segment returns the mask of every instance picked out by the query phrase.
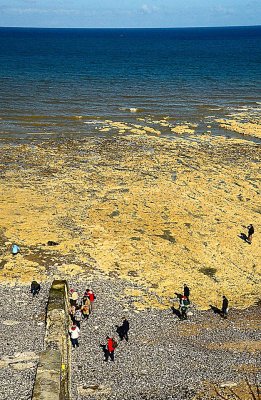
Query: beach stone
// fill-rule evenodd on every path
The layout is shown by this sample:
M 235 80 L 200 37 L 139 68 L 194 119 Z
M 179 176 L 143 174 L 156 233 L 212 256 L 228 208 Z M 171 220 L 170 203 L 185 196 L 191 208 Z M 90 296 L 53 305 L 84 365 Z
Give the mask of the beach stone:
M 8 366 L 9 365 L 8 361 L 4 360 L 0 360 L 0 368 L 4 368 Z
M 98 397 L 106 395 L 109 395 L 111 392 L 111 388 L 104 385 L 100 385 L 96 384 L 98 385 L 94 385 L 79 387 L 78 390 L 79 395 L 84 396 L 93 396 Z
M 22 363 L 18 362 L 20 363 L 12 364 L 12 367 L 17 370 L 23 370 L 31 368 L 35 368 L 36 364 L 35 364 L 31 362 L 27 363 L 28 362 Z
M 10 320 L 6 320 L 2 321 L 2 323 L 3 325 L 12 326 L 16 325 L 20 323 L 20 321 Z
M 237 386 L 237 383 L 233 382 L 229 382 L 231 381 L 227 382 L 224 382 L 219 385 L 221 388 L 227 388 L 225 387 L 231 388 Z

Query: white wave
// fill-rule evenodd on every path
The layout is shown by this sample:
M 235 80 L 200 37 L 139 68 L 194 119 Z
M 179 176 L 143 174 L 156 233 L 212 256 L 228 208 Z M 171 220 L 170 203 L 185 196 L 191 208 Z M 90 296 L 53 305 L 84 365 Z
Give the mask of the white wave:
M 93 120 L 91 121 L 85 121 L 82 123 L 87 124 L 93 125 L 100 124 L 104 124 L 104 121 L 97 120 Z
M 120 107 L 119 110 L 124 111 L 130 111 L 131 113 L 135 113 L 139 111 L 140 110 L 139 108 L 131 107 Z

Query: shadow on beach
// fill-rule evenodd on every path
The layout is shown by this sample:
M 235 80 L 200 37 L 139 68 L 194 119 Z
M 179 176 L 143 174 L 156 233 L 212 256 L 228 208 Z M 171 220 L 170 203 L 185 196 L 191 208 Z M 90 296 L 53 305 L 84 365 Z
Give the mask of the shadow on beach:
M 181 312 L 173 306 L 172 305 L 171 309 L 174 315 L 176 315 L 180 320 L 181 318 Z
M 237 236 L 245 242 L 249 244 L 251 244 L 248 239 L 247 235 L 241 232 L 240 235 Z
M 211 309 L 214 313 L 215 314 L 222 315 L 222 310 L 218 308 L 215 306 L 209 305 Z

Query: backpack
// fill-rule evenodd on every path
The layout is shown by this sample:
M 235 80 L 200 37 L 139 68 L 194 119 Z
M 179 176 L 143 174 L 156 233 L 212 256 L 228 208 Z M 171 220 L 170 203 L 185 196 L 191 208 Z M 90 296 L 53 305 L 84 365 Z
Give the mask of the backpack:
M 114 339 L 112 341 L 112 345 L 114 349 L 116 349 L 118 345 L 117 341 Z
M 82 315 L 80 310 L 77 310 L 75 313 L 75 317 L 74 317 L 76 321 L 81 321 L 81 319 Z

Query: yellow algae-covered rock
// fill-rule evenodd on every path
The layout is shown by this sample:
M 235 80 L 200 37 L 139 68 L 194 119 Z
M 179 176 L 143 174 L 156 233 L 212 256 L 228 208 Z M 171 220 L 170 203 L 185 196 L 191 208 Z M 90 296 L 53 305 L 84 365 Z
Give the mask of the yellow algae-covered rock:
M 131 131 L 129 132 L 140 135 L 141 134 L 146 134 L 146 130 L 144 129 L 133 128 L 129 130 Z
M 65 275 L 74 276 L 80 273 L 84 272 L 84 270 L 81 266 L 74 264 L 64 264 L 62 265 L 57 267 L 57 269 L 61 275 L 62 276 L 67 276 Z
M 111 128 L 107 127 L 103 127 L 105 128 L 99 128 L 99 131 L 102 132 L 107 132 L 111 130 Z
M 99 131 L 106 132 L 104 131 L 108 131 L 111 129 L 117 129 L 120 134 L 125 134 L 123 133 L 129 132 L 135 134 L 140 134 L 138 135 L 150 133 L 152 134 L 159 135 L 162 133 L 160 131 L 152 127 L 135 124 L 127 124 L 122 122 L 107 120 L 105 121 L 106 125 L 100 128 L 99 127 Z M 142 121 L 145 119 L 138 119 Z
M 145 126 L 144 129 L 146 132 L 158 135 L 162 134 L 161 133 L 160 131 L 155 129 L 151 127 Z
M 51 265 L 56 267 L 51 271 L 59 276 L 90 276 L 90 266 L 94 268 L 96 274 L 123 279 L 127 282 L 138 284 L 142 292 L 135 296 L 142 307 L 169 307 L 175 292 L 182 292 L 183 284 L 187 283 L 191 290 L 191 299 L 199 308 L 206 309 L 211 304 L 220 307 L 223 293 L 228 297 L 231 307 L 243 308 L 255 303 L 260 289 L 260 247 L 258 243 L 258 233 L 261 229 L 260 216 L 260 199 L 258 186 L 260 150 L 254 143 L 239 140 L 199 136 L 197 141 L 189 142 L 182 137 L 174 141 L 147 134 L 132 135 L 95 140 L 70 141 L 70 143 L 40 143 L 32 152 L 30 146 L 5 146 L 1 148 L 0 215 L 0 226 L 3 243 L 17 242 L 21 247 L 21 253 L 13 259 L 9 257 L 7 248 L 2 245 L 5 253 L 0 263 L 0 282 L 25 282 L 46 279 Z M 256 230 L 251 246 L 239 237 L 241 233 L 247 234 L 246 226 L 252 222 Z M 60 244 L 52 247 L 46 245 L 49 240 Z M 119 128 L 129 130 L 131 124 Z M 24 165 L 20 169 L 17 160 Z
M 135 301 L 134 300 L 133 305 L 138 311 L 142 311 L 146 309 L 147 308 L 149 307 L 143 302 Z
M 29 284 L 33 280 L 39 281 L 43 282 L 46 278 L 45 273 L 45 268 L 36 263 L 26 260 L 19 254 L 14 257 L 10 258 L 6 257 L 2 263 L 2 267 L 0 270 L 0 282 L 5 284 L 14 285 L 17 283 L 22 284 Z
M 136 296 L 142 296 L 143 294 L 143 292 L 142 291 L 138 289 L 127 288 L 126 287 L 125 292 L 126 295 L 134 296 L 138 297 Z
M 257 122 L 243 122 L 239 121 L 236 119 L 216 119 L 215 121 L 219 123 L 220 127 L 232 131 L 245 135 L 255 136 L 253 137 L 261 138 L 261 123 L 256 121 Z
M 195 129 L 193 129 L 188 125 L 182 124 L 184 125 L 178 125 L 172 128 L 171 127 L 171 132 L 179 134 L 193 134 L 195 131 Z

